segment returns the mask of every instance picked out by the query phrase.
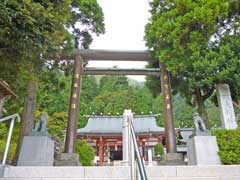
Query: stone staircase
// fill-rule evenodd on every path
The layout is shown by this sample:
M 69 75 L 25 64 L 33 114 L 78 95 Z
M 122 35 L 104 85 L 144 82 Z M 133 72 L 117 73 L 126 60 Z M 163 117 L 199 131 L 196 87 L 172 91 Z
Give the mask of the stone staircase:
M 20 166 L 16 167 L 10 166 L 5 167 L 0 167 L 0 172 L 2 172 L 2 177 L 0 177 L 0 180 L 130 180 L 130 167 L 118 166 L 86 167 L 26 167 Z M 240 166 L 236 165 L 231 166 L 158 166 L 146 167 L 148 178 L 150 180 L 240 180 Z

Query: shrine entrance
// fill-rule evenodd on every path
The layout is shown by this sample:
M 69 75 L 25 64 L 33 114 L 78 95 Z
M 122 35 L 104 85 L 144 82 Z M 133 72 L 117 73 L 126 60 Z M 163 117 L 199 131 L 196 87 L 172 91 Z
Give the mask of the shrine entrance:
M 112 159 L 113 160 L 122 160 L 123 159 L 122 154 L 122 148 L 117 150 L 113 149 L 110 149 L 110 156 Z
M 138 51 L 136 50 L 132 51 L 98 50 L 75 50 L 71 56 L 63 59 L 75 60 L 74 61 L 73 75 L 68 117 L 68 122 L 66 136 L 65 149 L 65 153 L 74 153 L 74 149 L 77 133 L 77 129 L 78 113 L 80 97 L 81 85 L 81 77 L 84 75 L 149 75 L 160 76 L 161 84 L 161 88 L 163 96 L 164 110 L 164 116 L 166 141 L 166 145 L 167 153 L 177 153 L 176 147 L 175 128 L 174 130 L 171 96 L 171 90 L 169 73 L 165 70 L 164 64 L 160 63 L 160 68 L 147 68 L 137 69 L 133 68 L 131 69 L 109 68 L 103 68 L 83 67 L 87 62 L 92 60 L 97 61 L 138 61 L 155 62 L 160 60 L 154 58 L 150 56 L 148 51 Z M 119 156 L 115 153 L 116 158 Z

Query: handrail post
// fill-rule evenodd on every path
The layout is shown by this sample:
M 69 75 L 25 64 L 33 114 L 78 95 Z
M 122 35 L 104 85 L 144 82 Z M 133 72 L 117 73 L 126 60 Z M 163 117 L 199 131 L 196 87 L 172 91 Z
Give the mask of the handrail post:
M 122 134 L 122 147 L 123 163 L 125 166 L 129 166 L 130 164 L 131 158 L 130 160 L 131 155 L 130 142 L 130 130 L 128 120 L 127 114 L 126 116 L 125 111 L 123 115 L 124 117 L 123 121 Z
M 13 129 L 15 120 L 14 116 L 11 120 L 8 134 L 7 141 L 5 147 L 3 158 L 2 163 L 2 165 L 5 165 L 6 163 L 8 152 L 11 140 Z

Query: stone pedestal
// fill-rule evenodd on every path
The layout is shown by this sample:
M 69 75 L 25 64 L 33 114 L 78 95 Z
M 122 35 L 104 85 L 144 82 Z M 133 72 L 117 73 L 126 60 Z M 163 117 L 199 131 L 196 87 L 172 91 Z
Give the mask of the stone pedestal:
M 79 154 L 75 153 L 60 153 L 62 154 L 58 154 L 54 163 L 55 166 L 79 166 L 81 165 L 79 161 Z
M 185 165 L 184 158 L 183 160 L 183 155 L 180 153 L 167 153 L 162 156 L 162 161 L 161 161 L 157 164 L 161 165 L 165 165 L 169 166 L 170 165 Z
M 194 136 L 190 138 L 187 144 L 187 149 L 188 165 L 220 165 L 221 163 L 218 154 L 218 147 L 217 143 L 216 138 L 215 136 Z
M 227 129 L 236 129 L 237 127 L 236 119 L 234 111 L 233 104 L 230 91 L 228 84 L 218 84 L 217 87 L 217 94 L 219 107 L 221 114 L 221 116 L 222 126 Z
M 53 166 L 54 158 L 54 141 L 50 138 L 47 136 L 25 136 L 23 139 L 23 141 L 20 152 L 19 157 L 17 164 L 17 166 Z

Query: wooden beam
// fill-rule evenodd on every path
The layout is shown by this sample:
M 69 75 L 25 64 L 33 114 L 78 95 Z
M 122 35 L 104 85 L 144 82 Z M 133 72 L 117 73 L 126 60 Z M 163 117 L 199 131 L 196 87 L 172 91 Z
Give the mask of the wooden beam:
M 92 68 L 88 67 L 90 68 L 84 68 L 84 72 L 82 72 L 86 75 L 149 75 L 160 76 L 160 72 L 161 73 L 159 68 L 155 68 L 139 69 L 128 69 L 110 68 Z
M 92 60 L 99 61 L 147 61 L 149 62 L 158 61 L 150 55 L 149 56 L 149 51 L 145 50 L 103 50 L 97 49 L 99 50 L 89 49 L 75 49 L 70 56 L 62 56 L 61 59 L 66 59 L 64 60 L 70 59 L 74 59 L 74 57 L 79 55 L 86 61 Z

